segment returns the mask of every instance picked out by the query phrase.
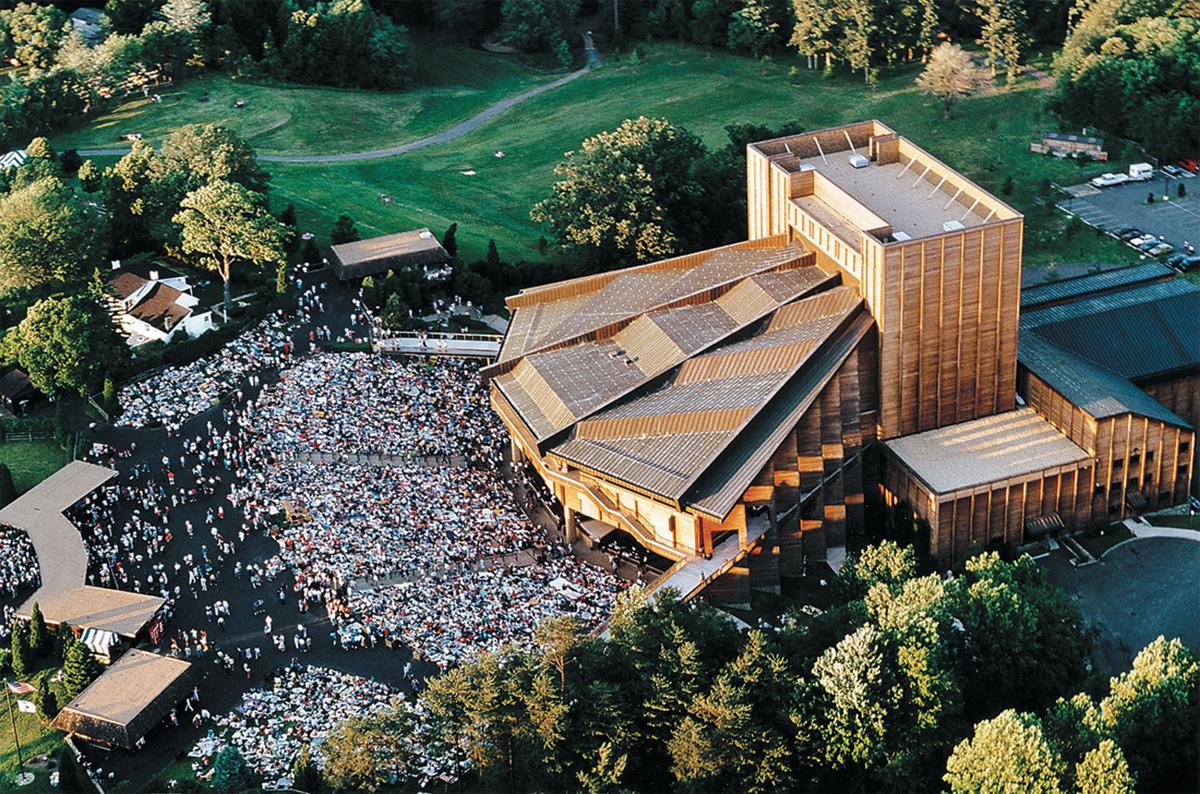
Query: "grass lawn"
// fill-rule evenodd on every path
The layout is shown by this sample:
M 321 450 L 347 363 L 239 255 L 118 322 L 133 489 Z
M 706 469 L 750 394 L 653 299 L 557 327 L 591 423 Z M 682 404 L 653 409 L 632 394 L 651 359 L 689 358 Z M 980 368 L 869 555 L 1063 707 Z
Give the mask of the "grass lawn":
M 1193 516 L 1185 514 L 1156 514 L 1144 517 L 1153 525 L 1158 526 L 1180 528 L 1200 531 L 1200 516 Z
M 64 744 L 64 734 L 46 726 L 38 715 L 18 712 L 14 699 L 13 706 L 17 735 L 20 741 L 22 756 L 26 762 L 39 755 L 55 756 Z M 48 776 L 43 772 L 36 772 L 38 779 L 34 784 L 21 788 L 14 787 L 12 780 L 18 769 L 16 747 L 13 737 L 13 728 L 7 712 L 8 704 L 1 700 L 5 696 L 0 695 L 0 764 L 0 792 L 19 791 L 49 791 Z M 35 686 L 42 677 L 53 675 L 57 668 L 45 666 L 27 680 Z M 61 683 L 52 683 L 51 687 L 57 696 L 61 708 L 67 701 Z M 32 700 L 32 694 L 21 699 Z
M 511 56 L 497 55 L 440 40 L 427 33 L 414 35 L 415 73 L 411 91 L 375 92 L 235 81 L 216 73 L 160 88 L 161 104 L 139 96 L 117 104 L 79 128 L 53 136 L 56 148 L 96 149 L 130 146 L 120 138 L 127 133 L 140 132 L 146 140 L 157 142 L 177 126 L 194 123 L 218 123 L 235 130 L 261 153 L 315 154 L 381 148 L 423 137 L 470 117 L 496 101 L 559 75 L 530 68 Z M 233 108 L 236 100 L 246 101 L 244 109 Z M 209 101 L 198 101 L 207 92 Z
M 35 440 L 33 441 L 12 441 L 0 443 L 0 463 L 6 464 L 12 472 L 15 487 L 18 493 L 23 493 L 65 465 L 67 461 L 67 453 L 53 440 Z
M 1077 541 L 1097 559 L 1101 558 L 1106 551 L 1118 544 L 1134 537 L 1133 532 L 1120 521 L 1106 526 L 1095 527 L 1076 537 Z
M 1028 145 L 1035 132 L 1054 123 L 1042 110 L 1045 89 L 1025 78 L 1012 89 L 960 102 L 952 119 L 944 122 L 939 104 L 915 89 L 916 68 L 884 78 L 874 93 L 850 76 L 826 78 L 804 69 L 794 80 L 786 73 L 798 60 L 786 57 L 767 64 L 735 55 L 676 44 L 658 44 L 637 65 L 615 60 L 589 76 L 528 101 L 462 139 L 412 155 L 383 160 L 333 164 L 272 164 L 275 202 L 295 202 L 302 226 L 323 237 L 341 212 L 352 216 L 366 235 L 425 225 L 439 233 L 457 221 L 460 256 L 470 259 L 483 256 L 489 236 L 496 238 L 502 258 L 539 260 L 535 244 L 543 232 L 529 220 L 529 207 L 549 193 L 555 164 L 584 138 L 637 115 L 663 116 L 690 129 L 712 147 L 725 144 L 724 126 L 739 122 L 776 124 L 795 118 L 810 129 L 870 118 L 881 119 L 1027 214 L 1025 264 L 1034 267 L 1069 261 L 1129 261 L 1134 255 L 1127 248 L 1086 228 L 1068 237 L 1066 216 L 1043 209 L 1042 180 L 1072 185 L 1120 164 L 1098 164 L 1082 170 L 1073 163 L 1028 153 Z M 1011 195 L 1002 196 L 1002 186 L 1009 175 L 1015 183 Z M 382 204 L 380 193 L 396 196 L 394 203 Z

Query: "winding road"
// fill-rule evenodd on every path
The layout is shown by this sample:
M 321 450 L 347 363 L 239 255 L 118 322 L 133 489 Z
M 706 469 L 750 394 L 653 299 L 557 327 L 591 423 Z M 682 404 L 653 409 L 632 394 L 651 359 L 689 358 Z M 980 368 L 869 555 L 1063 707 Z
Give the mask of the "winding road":
M 257 159 L 263 162 L 294 163 L 329 163 L 352 162 L 387 158 L 450 142 L 476 130 L 502 113 L 528 100 L 574 81 L 602 64 L 602 58 L 595 46 L 590 31 L 582 34 L 585 51 L 585 66 L 551 82 L 537 86 L 524 92 L 498 101 L 467 120 L 436 133 L 410 142 L 380 149 L 332 154 L 306 155 L 260 154 Z M 89 149 L 79 150 L 79 154 L 85 157 L 102 156 L 122 156 L 128 153 L 128 149 L 114 148 L 110 149 Z

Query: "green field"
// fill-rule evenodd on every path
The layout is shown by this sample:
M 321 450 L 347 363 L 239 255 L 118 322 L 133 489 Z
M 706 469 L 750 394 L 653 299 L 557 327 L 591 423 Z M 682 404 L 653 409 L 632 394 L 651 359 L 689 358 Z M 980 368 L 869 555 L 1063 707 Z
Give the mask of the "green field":
M 217 123 L 235 130 L 262 153 L 319 154 L 380 148 L 413 140 L 462 121 L 500 99 L 561 75 L 529 68 L 511 56 L 495 55 L 421 34 L 414 37 L 414 87 L 411 91 L 375 92 L 236 81 L 215 73 L 159 89 L 161 104 L 139 96 L 117 104 L 79 128 L 52 136 L 55 147 L 86 149 L 128 147 L 122 136 L 136 131 L 148 141 L 158 142 L 175 127 L 195 123 Z M 233 108 L 238 99 L 246 103 L 243 109 Z M 200 97 L 207 93 L 209 100 L 201 103 Z
M 1123 247 L 1086 229 L 1070 238 L 1064 233 L 1065 217 L 1043 211 L 1038 200 L 1043 179 L 1072 185 L 1105 168 L 1080 169 L 1075 164 L 1029 154 L 1031 135 L 1052 121 L 1040 115 L 1044 88 L 1025 80 L 1014 89 L 962 102 L 951 121 L 942 121 L 939 105 L 914 88 L 915 70 L 889 77 L 872 94 L 856 79 L 803 72 L 794 80 L 787 75 L 791 60 L 764 64 L 737 56 L 674 45 L 659 45 L 638 65 L 612 63 L 582 79 L 526 102 L 469 136 L 417 154 L 377 161 L 324 165 L 272 164 L 277 200 L 296 203 L 302 222 L 321 235 L 341 212 L 349 213 L 367 233 L 383 233 L 423 224 L 439 231 L 458 221 L 460 252 L 468 259 L 483 255 L 488 237 L 495 237 L 505 259 L 539 259 L 535 244 L 543 232 L 528 219 L 529 207 L 547 194 L 554 180 L 553 165 L 584 138 L 636 115 L 664 116 L 692 130 L 713 147 L 725 143 L 724 126 L 739 122 L 774 124 L 797 118 L 809 129 L 878 117 L 998 194 L 1007 175 L 1014 178 L 1014 192 L 1004 198 L 1028 214 L 1025 261 L 1031 266 L 1073 261 L 1127 261 L 1132 255 Z M 395 202 L 382 204 L 379 194 L 395 195 Z
M 53 440 L 35 440 L 33 441 L 12 441 L 0 443 L 0 463 L 7 465 L 12 473 L 14 484 L 18 493 L 23 493 L 63 466 L 67 461 L 67 453 Z
M 30 760 L 43 755 L 53 758 L 64 745 L 64 734 L 45 725 L 39 715 L 19 712 L 14 701 L 12 705 L 17 737 L 20 741 L 22 758 L 28 764 Z M 13 722 L 9 719 L 8 704 L 3 700 L 8 694 L 0 694 L 0 769 L 0 792 L 19 791 L 49 791 L 49 777 L 45 772 L 33 769 L 36 779 L 34 783 L 22 788 L 15 787 L 12 780 L 18 771 L 16 746 L 13 736 Z M 53 675 L 57 668 L 46 666 L 27 680 L 36 685 L 42 677 Z M 61 683 L 51 683 L 51 687 L 56 693 L 60 706 L 66 704 L 67 700 Z M 32 694 L 21 698 L 32 701 Z
M 1073 185 L 1120 163 L 1098 164 L 1082 170 L 1074 164 L 1028 153 L 1028 144 L 1038 130 L 1056 125 L 1043 110 L 1046 88 L 1033 79 L 1023 79 L 1010 91 L 998 91 L 959 103 L 952 121 L 943 121 L 939 103 L 915 89 L 916 67 L 884 77 L 873 92 L 852 76 L 825 77 L 803 69 L 793 78 L 787 72 L 800 61 L 786 56 L 767 63 L 727 53 L 676 44 L 656 44 L 635 64 L 616 57 L 588 76 L 523 103 L 470 134 L 447 144 L 390 159 L 330 164 L 271 164 L 275 205 L 296 204 L 302 229 L 314 232 L 323 243 L 336 216 L 349 213 L 366 236 L 427 225 L 439 233 L 457 221 L 460 255 L 469 260 L 483 256 L 488 238 L 496 238 L 502 258 L 538 260 L 537 241 L 545 233 L 529 220 L 529 208 L 550 191 L 555 163 L 584 138 L 637 115 L 663 116 L 688 128 L 713 147 L 724 144 L 726 124 L 749 122 L 771 125 L 797 118 L 809 130 L 872 117 L 882 120 L 999 195 L 1006 177 L 1013 177 L 1014 191 L 1002 197 L 1027 215 L 1024 261 L 1030 269 L 1054 263 L 1130 261 L 1130 250 L 1088 229 L 1068 229 L 1064 215 L 1044 210 L 1042 181 Z M 251 105 L 280 104 L 279 119 L 250 134 L 252 143 L 264 151 L 355 150 L 409 140 L 470 115 L 492 99 L 530 85 L 534 73 L 502 57 L 444 44 L 425 56 L 431 63 L 453 67 L 456 83 L 440 72 L 441 84 L 400 95 L 252 86 L 262 94 Z M 343 106 L 317 107 L 314 97 L 336 96 L 355 106 L 369 107 L 363 118 Z M 96 144 L 95 129 L 56 139 L 58 145 Z M 225 87 L 224 105 L 247 86 L 210 78 L 208 85 Z M 423 110 L 389 119 L 385 107 L 430 104 Z M 168 113 L 154 116 L 159 132 L 183 120 Z

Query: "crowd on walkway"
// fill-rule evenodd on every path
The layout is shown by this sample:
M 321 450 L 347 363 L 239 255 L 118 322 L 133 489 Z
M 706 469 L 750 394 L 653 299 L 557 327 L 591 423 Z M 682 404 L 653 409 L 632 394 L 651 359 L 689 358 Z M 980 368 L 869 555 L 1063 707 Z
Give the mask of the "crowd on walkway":
M 269 689 L 255 689 L 245 693 L 239 706 L 227 715 L 216 717 L 213 728 L 189 752 L 193 769 L 201 780 L 211 780 L 213 760 L 225 746 L 234 745 L 254 772 L 262 777 L 264 789 L 286 789 L 291 787 L 293 766 L 302 749 L 307 747 L 315 764 L 321 768 L 325 762 L 319 748 L 336 728 L 350 718 L 366 716 L 391 707 L 411 709 L 396 691 L 370 678 L 350 675 L 330 669 L 296 664 L 288 666 L 274 675 Z M 440 753 L 434 753 L 419 732 L 408 740 L 406 757 L 397 759 L 397 777 L 414 768 L 422 788 L 436 776 L 443 782 L 453 782 L 455 771 Z
M 282 312 L 276 312 L 225 345 L 214 354 L 185 365 L 168 367 L 145 379 L 128 384 L 119 391 L 118 398 L 122 411 L 115 424 L 121 426 L 140 428 L 162 425 L 170 432 L 177 432 L 183 422 L 211 407 L 253 373 L 280 366 L 291 351 L 289 337 L 291 327 Z
M 40 583 L 40 571 L 36 554 L 29 536 L 23 530 L 0 524 L 0 595 L 6 600 L 15 600 L 19 594 L 34 590 Z

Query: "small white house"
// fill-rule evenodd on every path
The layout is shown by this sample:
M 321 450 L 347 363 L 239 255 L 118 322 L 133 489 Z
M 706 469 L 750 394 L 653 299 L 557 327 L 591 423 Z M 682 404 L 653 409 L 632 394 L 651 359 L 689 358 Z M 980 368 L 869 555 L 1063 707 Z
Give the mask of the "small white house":
M 193 339 L 215 328 L 211 311 L 196 311 L 199 302 L 185 276 L 150 265 L 123 267 L 119 262 L 115 262 L 108 283 L 108 290 L 118 323 L 128 337 L 128 344 L 133 348 L 152 341 L 171 342 L 181 333 Z
M 16 149 L 0 155 L 0 170 L 8 170 L 18 168 L 26 163 L 29 157 L 24 149 Z

